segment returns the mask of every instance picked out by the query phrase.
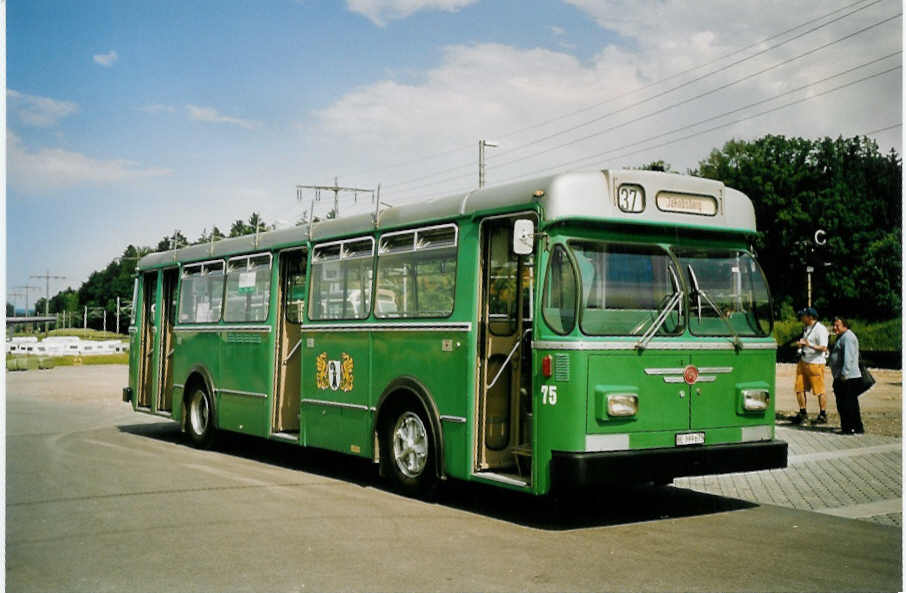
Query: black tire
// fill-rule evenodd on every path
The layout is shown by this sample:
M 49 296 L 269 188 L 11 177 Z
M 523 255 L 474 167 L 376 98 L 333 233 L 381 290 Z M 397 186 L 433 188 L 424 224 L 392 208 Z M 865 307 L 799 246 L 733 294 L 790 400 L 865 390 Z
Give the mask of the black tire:
M 381 461 L 385 468 L 383 474 L 387 476 L 396 490 L 408 496 L 429 499 L 435 495 L 437 486 L 437 474 L 436 469 L 437 457 L 434 445 L 432 427 L 424 412 L 416 407 L 401 407 L 395 409 L 388 417 L 381 432 Z
M 215 433 L 214 420 L 214 407 L 210 396 L 204 387 L 196 387 L 191 393 L 186 406 L 186 426 L 190 441 L 198 449 L 208 449 L 213 445 Z

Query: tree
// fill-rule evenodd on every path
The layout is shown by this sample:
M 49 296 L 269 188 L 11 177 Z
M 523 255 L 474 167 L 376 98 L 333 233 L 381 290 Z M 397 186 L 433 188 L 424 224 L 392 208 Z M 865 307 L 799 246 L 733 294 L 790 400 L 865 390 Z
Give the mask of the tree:
M 179 230 L 175 230 L 173 234 L 164 236 L 157 244 L 155 251 L 159 252 L 168 251 L 172 249 L 175 249 L 189 245 L 189 242 L 185 236 Z
M 670 164 L 666 163 L 662 160 L 657 160 L 640 166 L 635 168 L 638 170 L 644 170 L 664 172 L 674 172 Z
M 11 317 L 15 316 L 15 306 L 13 303 L 7 302 L 6 305 L 6 315 L 7 317 Z
M 769 135 L 752 141 L 731 140 L 721 149 L 715 149 L 691 174 L 716 179 L 747 194 L 753 200 L 759 233 L 753 242 L 773 291 L 776 310 L 802 307 L 806 301 L 805 266 L 814 266 L 814 304 L 822 314 L 839 313 L 871 320 L 889 319 L 901 315 L 901 179 L 902 161 L 895 151 L 883 155 L 873 140 L 863 137 L 812 140 Z M 814 244 L 813 237 L 818 228 L 827 231 L 827 244 L 823 248 Z

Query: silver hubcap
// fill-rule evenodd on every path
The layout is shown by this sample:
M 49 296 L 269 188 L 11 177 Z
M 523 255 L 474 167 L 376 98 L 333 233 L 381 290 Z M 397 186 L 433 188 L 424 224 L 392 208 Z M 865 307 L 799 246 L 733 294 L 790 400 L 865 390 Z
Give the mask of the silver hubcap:
M 404 412 L 397 421 L 393 430 L 393 452 L 395 463 L 402 474 L 410 478 L 416 478 L 423 472 L 427 461 L 428 449 L 427 431 L 420 417 L 412 412 Z
M 209 409 L 207 399 L 202 391 L 198 391 L 192 401 L 190 413 L 190 418 L 193 430 L 198 435 L 204 434 L 207 428 L 209 420 Z

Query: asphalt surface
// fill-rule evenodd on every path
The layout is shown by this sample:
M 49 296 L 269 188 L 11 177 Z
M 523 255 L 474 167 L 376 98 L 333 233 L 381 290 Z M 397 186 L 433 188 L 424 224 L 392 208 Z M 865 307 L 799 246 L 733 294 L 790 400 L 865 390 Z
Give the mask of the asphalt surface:
M 7 374 L 7 471 L 6 578 L 9 591 L 315 591 L 362 590 L 499 591 L 524 590 L 893 591 L 901 589 L 901 529 L 842 517 L 751 502 L 672 486 L 596 493 L 562 506 L 496 489 L 451 482 L 433 504 L 407 499 L 386 491 L 371 464 L 343 456 L 237 436 L 224 437 L 215 451 L 199 451 L 187 446 L 174 422 L 134 413 L 118 399 L 126 376 L 124 367 L 80 367 Z

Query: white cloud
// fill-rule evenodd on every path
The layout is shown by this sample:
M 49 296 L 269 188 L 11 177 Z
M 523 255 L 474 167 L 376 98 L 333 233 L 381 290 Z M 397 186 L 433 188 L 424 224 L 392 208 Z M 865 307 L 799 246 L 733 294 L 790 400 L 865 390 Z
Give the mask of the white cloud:
M 431 10 L 454 12 L 479 0 L 347 0 L 347 8 L 351 11 L 361 14 L 379 26 L 385 26 L 389 20 L 403 19 L 418 11 Z
M 258 126 L 258 122 L 250 120 L 227 116 L 221 114 L 215 109 L 211 107 L 204 107 L 187 104 L 186 109 L 189 117 L 193 120 L 210 123 L 224 123 L 236 125 L 249 130 L 254 129 Z
M 115 50 L 111 50 L 111 51 L 105 54 L 97 54 L 93 55 L 93 61 L 98 64 L 104 67 L 111 67 L 118 59 L 118 55 Z
M 144 112 L 153 114 L 165 112 L 171 113 L 176 111 L 173 106 L 164 104 L 150 104 L 137 108 L 137 109 Z
M 552 25 L 548 27 L 552 34 L 556 36 L 561 36 L 566 33 L 564 28 L 559 26 Z
M 332 156 L 341 163 L 359 162 L 385 184 L 388 203 L 396 192 L 409 200 L 415 189 L 431 181 L 461 176 L 423 189 L 429 196 L 475 185 L 474 146 L 479 138 L 498 140 L 502 147 L 489 151 L 489 182 L 536 173 L 554 165 L 611 150 L 606 156 L 577 166 L 623 167 L 663 158 L 681 170 L 692 167 L 712 149 L 733 137 L 751 138 L 771 133 L 812 137 L 858 134 L 900 121 L 901 90 L 898 72 L 808 102 L 673 145 L 627 154 L 652 143 L 623 150 L 637 140 L 662 135 L 659 143 L 681 135 L 662 137 L 668 131 L 816 81 L 901 48 L 899 20 L 699 99 L 694 97 L 875 23 L 895 12 L 880 4 L 748 61 L 661 96 L 656 95 L 733 61 L 725 59 L 640 92 L 633 92 L 674 74 L 718 59 L 726 54 L 831 10 L 822 2 L 775 3 L 765 7 L 759 3 L 681 2 L 666 0 L 655 5 L 622 0 L 599 2 L 572 0 L 604 27 L 618 32 L 625 41 L 603 47 L 590 60 L 580 60 L 567 51 L 516 48 L 498 44 L 461 45 L 446 48 L 443 60 L 414 83 L 385 80 L 354 89 L 316 114 L 320 144 L 344 147 Z M 896 65 L 892 59 L 808 90 L 810 94 Z M 808 95 L 802 93 L 710 123 L 709 127 Z M 394 184 L 460 165 L 464 167 L 405 187 Z M 629 121 L 688 99 L 687 103 L 635 123 Z M 512 159 L 549 148 L 551 152 L 508 165 Z M 459 146 L 462 150 L 426 161 L 424 157 Z M 900 151 L 900 137 L 890 134 L 884 140 Z M 543 137 L 574 126 L 578 129 L 547 140 Z M 513 132 L 563 115 L 558 120 L 517 133 Z M 792 34 L 765 43 L 761 49 L 789 38 Z M 754 48 L 732 59 L 754 54 Z M 410 166 L 389 167 L 410 161 Z M 789 14 L 799 15 L 791 24 Z M 580 138 L 598 132 L 592 139 Z
M 54 125 L 62 119 L 77 112 L 79 107 L 75 102 L 57 100 L 46 97 L 25 94 L 9 88 L 7 94 L 9 107 L 24 124 L 37 127 L 49 127 Z
M 134 162 L 122 159 L 103 160 L 90 157 L 83 154 L 58 148 L 28 149 L 12 131 L 8 131 L 7 142 L 9 183 L 12 188 L 30 194 L 41 194 L 74 187 L 105 185 L 170 174 L 171 170 L 158 168 L 144 168 Z

